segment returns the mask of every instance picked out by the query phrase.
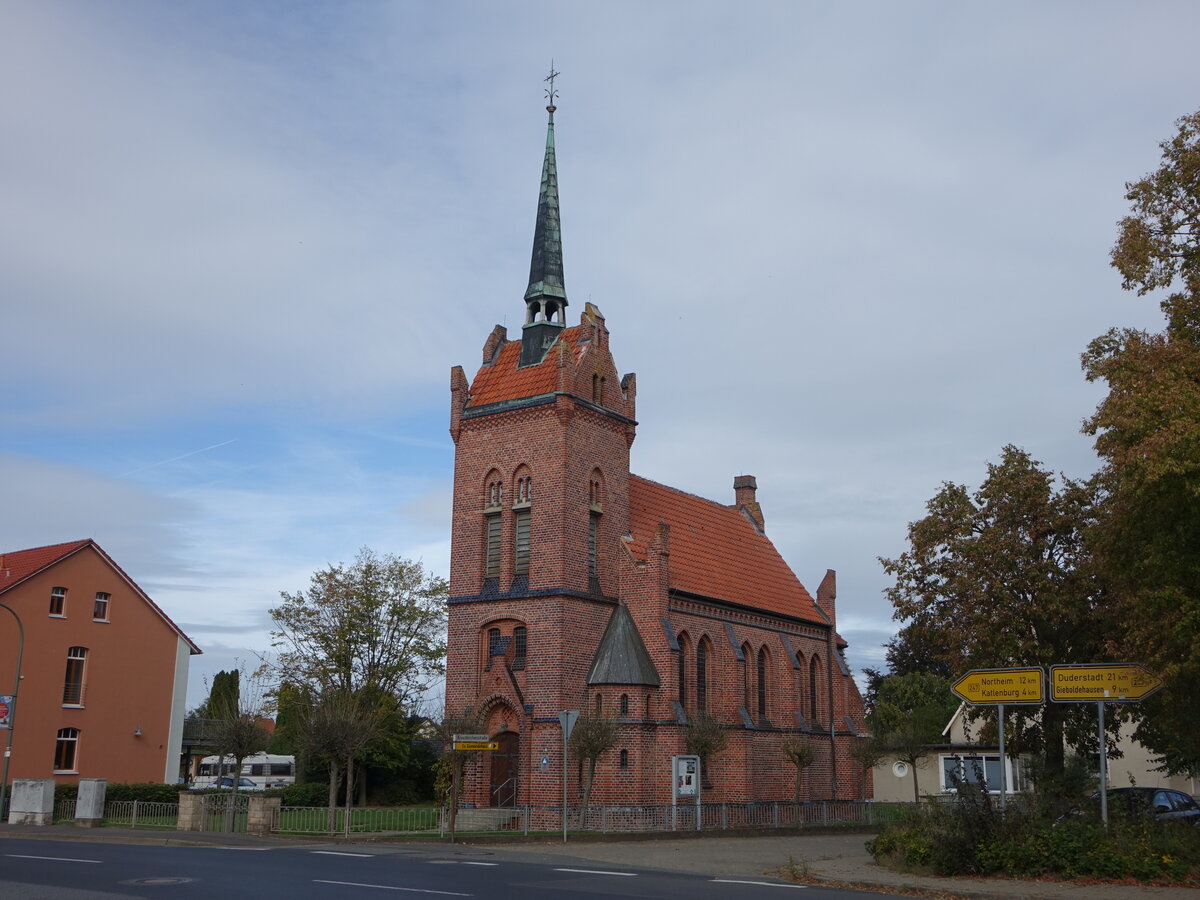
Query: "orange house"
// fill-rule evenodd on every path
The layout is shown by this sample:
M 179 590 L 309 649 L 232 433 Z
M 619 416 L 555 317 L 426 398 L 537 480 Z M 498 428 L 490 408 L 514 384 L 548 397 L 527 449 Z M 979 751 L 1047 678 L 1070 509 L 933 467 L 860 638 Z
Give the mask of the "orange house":
M 24 630 L 22 677 L 14 710 L 9 778 L 52 778 L 61 783 L 74 783 L 81 777 L 102 777 L 112 783 L 177 781 L 179 770 L 189 659 L 201 651 L 93 540 L 84 540 L 0 554 L 0 601 L 18 616 Z M 0 609 L 0 695 L 12 695 L 18 648 L 17 621 Z M 0 729 L 0 744 L 7 743 L 10 732 Z

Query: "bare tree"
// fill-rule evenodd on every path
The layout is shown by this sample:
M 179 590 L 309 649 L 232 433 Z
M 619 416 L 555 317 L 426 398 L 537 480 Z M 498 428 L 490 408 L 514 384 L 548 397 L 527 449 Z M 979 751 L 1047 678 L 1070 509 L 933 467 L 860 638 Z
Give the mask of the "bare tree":
M 330 690 L 312 700 L 304 716 L 306 747 L 313 755 L 324 760 L 329 768 L 329 792 L 327 830 L 332 833 L 336 827 L 337 794 L 345 771 L 346 791 L 343 827 L 345 832 L 349 833 L 352 811 L 354 761 L 374 736 L 378 727 L 377 711 L 359 695 L 347 690 Z
M 232 831 L 243 761 L 248 757 L 266 748 L 271 737 L 262 725 L 267 711 L 260 679 L 255 676 L 237 678 L 232 691 L 209 700 L 210 713 L 213 717 L 210 721 L 210 734 L 223 768 L 226 758 L 233 757 L 234 764 L 231 776 L 232 790 L 226 812 L 226 830 Z
M 475 733 L 482 725 L 477 708 L 467 707 L 459 716 L 445 716 L 439 727 L 439 735 L 447 748 L 437 765 L 436 791 L 448 809 L 448 829 L 452 839 L 455 832 L 458 808 L 464 769 L 467 761 L 478 754 L 474 751 L 455 750 L 453 738 L 455 734 Z
M 569 738 L 569 746 L 571 754 L 587 762 L 587 774 L 582 797 L 580 820 L 580 828 L 586 828 L 591 792 L 593 787 L 597 762 L 601 755 L 616 745 L 618 733 L 618 723 L 614 720 L 602 716 L 582 715 L 576 722 Z
M 709 770 L 709 761 L 710 757 L 724 750 L 729 742 L 726 727 L 705 710 L 694 714 L 683 728 L 684 746 L 690 754 L 700 757 L 701 765 L 702 785 L 707 788 L 712 786 Z
M 783 752 L 796 769 L 793 801 L 799 804 L 801 795 L 801 781 L 803 771 L 815 762 L 815 750 L 807 736 L 800 734 L 794 734 L 786 738 L 783 744 Z

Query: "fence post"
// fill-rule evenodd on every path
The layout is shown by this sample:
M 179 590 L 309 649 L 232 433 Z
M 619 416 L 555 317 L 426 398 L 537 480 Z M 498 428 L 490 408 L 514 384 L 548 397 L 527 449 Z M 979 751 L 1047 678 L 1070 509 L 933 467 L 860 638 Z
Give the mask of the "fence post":
M 773 827 L 778 828 L 780 823 L 779 818 L 779 805 L 777 801 L 773 802 Z
M 530 829 L 530 822 L 532 806 L 527 804 L 525 808 L 524 821 L 524 834 L 528 836 Z
M 607 833 L 606 815 L 607 811 L 607 806 L 601 805 L 601 833 Z
M 822 801 L 822 822 L 823 826 L 828 826 L 829 819 L 828 816 L 828 801 Z
M 138 800 L 135 799 L 132 805 L 131 828 L 136 828 L 137 823 L 138 805 Z
M 181 831 L 204 831 L 205 803 L 205 797 L 194 793 L 182 792 L 179 796 L 179 808 L 177 828 Z
M 728 811 L 726 802 L 722 802 L 721 807 L 721 826 L 722 830 L 728 830 Z

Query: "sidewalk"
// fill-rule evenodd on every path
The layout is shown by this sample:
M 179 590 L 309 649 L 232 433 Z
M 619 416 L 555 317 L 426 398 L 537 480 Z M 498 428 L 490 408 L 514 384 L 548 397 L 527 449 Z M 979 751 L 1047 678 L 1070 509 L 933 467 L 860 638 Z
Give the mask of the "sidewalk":
M 433 854 L 509 856 L 532 862 L 570 859 L 618 867 L 653 868 L 715 876 L 762 876 L 789 877 L 789 870 L 807 882 L 879 890 L 903 890 L 925 896 L 978 898 L 985 900 L 1200 900 L 1200 890 L 1182 887 L 1145 887 L 1134 884 L 1081 884 L 1053 881 L 1030 881 L 995 878 L 944 878 L 903 874 L 877 866 L 863 847 L 869 834 L 841 833 L 808 835 L 701 835 L 693 838 L 591 839 L 572 836 L 569 842 L 524 840 L 502 841 L 409 842 L 398 836 L 370 842 L 357 835 L 351 841 L 364 847 L 405 844 L 407 849 Z M 323 838 L 137 830 L 115 827 L 85 829 L 67 825 L 33 827 L 0 825 L 0 837 L 155 845 L 229 847 L 296 847 L 327 844 L 333 839 Z

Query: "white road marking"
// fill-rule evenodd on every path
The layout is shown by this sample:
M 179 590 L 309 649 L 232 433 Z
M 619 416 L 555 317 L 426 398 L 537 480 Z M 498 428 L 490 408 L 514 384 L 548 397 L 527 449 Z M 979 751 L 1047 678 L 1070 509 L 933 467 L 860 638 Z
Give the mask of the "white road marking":
M 319 851 L 310 851 L 311 854 L 340 856 L 347 857 L 373 858 L 374 854 L 358 853 L 351 852 L 330 851 L 317 850 Z
M 378 884 L 348 882 L 316 879 L 313 883 L 322 883 L 343 886 L 349 886 L 397 891 L 449 896 L 470 897 L 474 894 L 445 891 L 412 888 Z
M 72 858 L 65 858 L 18 854 L 4 854 L 7 856 L 15 858 L 37 859 L 40 860 L 59 861 L 85 863 L 101 863 L 101 860 Z
M 596 870 L 589 870 L 570 868 L 556 868 L 554 871 L 573 873 L 620 876 L 629 877 L 635 877 L 637 873 Z
M 757 886 L 763 886 L 802 889 L 806 889 L 808 885 L 782 883 L 776 882 L 765 882 L 748 880 L 713 878 L 711 882 L 718 883 L 724 883 L 743 884 Z
M 480 866 L 487 866 L 492 867 L 497 866 L 500 864 L 495 862 L 473 861 L 461 861 L 461 864 L 465 865 Z

